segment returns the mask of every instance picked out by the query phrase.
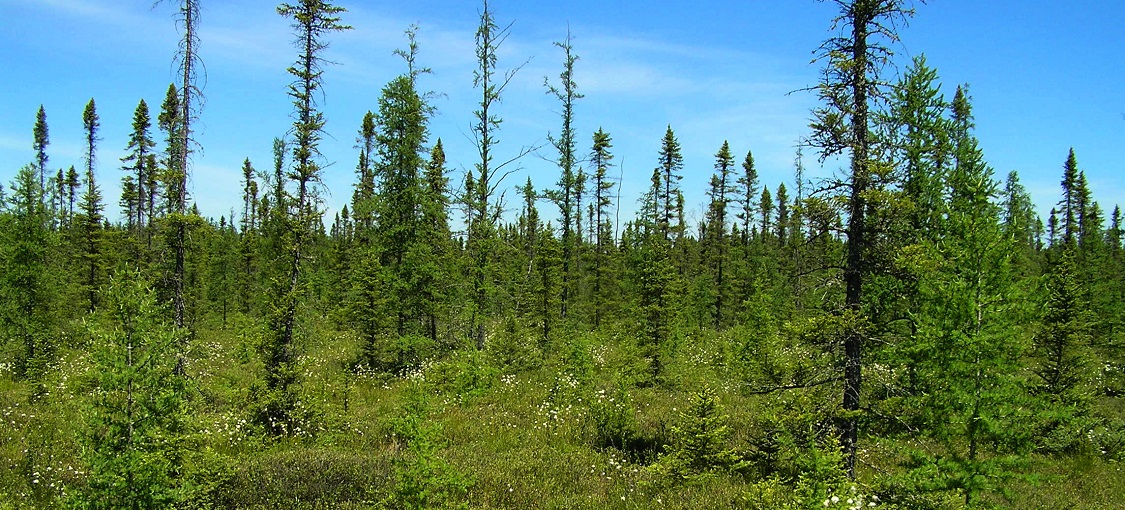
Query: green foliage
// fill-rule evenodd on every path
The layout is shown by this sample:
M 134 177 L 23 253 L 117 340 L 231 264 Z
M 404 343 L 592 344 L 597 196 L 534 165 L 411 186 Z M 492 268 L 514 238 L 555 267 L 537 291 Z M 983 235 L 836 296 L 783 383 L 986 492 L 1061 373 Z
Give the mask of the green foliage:
M 618 379 L 617 384 L 610 389 L 601 388 L 590 398 L 588 419 L 593 430 L 592 440 L 594 446 L 604 448 L 615 448 L 622 451 L 632 447 L 634 442 L 638 439 L 638 426 L 636 420 L 636 412 L 629 393 L 629 388 L 624 379 Z
M 56 343 L 52 337 L 54 301 L 57 297 L 57 289 L 47 262 L 54 236 L 50 229 L 52 222 L 44 200 L 44 195 L 34 168 L 30 165 L 22 168 L 17 174 L 12 197 L 0 235 L 4 242 L 0 252 L 0 261 L 3 265 L 3 275 L 0 279 L 0 296 L 4 296 L 0 305 L 0 327 L 8 341 L 16 345 L 4 345 L 5 349 L 15 349 L 15 375 L 37 381 L 55 357 Z
M 428 419 L 429 407 L 427 394 L 428 388 L 425 384 L 414 383 L 406 389 L 406 399 L 400 415 L 393 420 L 392 427 L 396 439 L 406 446 L 405 456 L 395 461 L 395 479 L 393 489 L 386 503 L 389 507 L 398 509 L 469 508 L 464 499 L 471 485 L 470 479 L 440 457 L 438 453 L 442 441 L 440 428 Z
M 485 344 L 485 351 L 488 355 L 493 366 L 500 367 L 507 371 L 519 372 L 537 368 L 543 364 L 543 354 L 540 348 L 540 344 L 531 333 L 517 318 L 509 316 L 503 322 L 500 328 L 488 338 Z
M 360 357 L 360 363 L 364 369 L 398 375 L 403 375 L 420 367 L 423 363 L 432 359 L 438 354 L 438 346 L 436 342 L 427 337 L 416 335 L 405 335 L 401 336 L 388 335 L 379 337 L 373 342 L 364 344 Z
M 692 395 L 689 407 L 680 414 L 681 423 L 672 427 L 672 444 L 666 446 L 666 452 L 651 469 L 660 476 L 677 481 L 688 481 L 719 472 L 739 472 L 750 466 L 735 449 L 729 448 L 730 430 L 727 423 L 729 416 L 725 414 L 715 391 L 709 385 L 700 390 Z
M 76 503 L 85 508 L 168 508 L 182 497 L 179 479 L 185 416 L 184 380 L 173 373 L 176 363 L 173 348 L 176 332 L 162 321 L 151 290 L 135 270 L 126 269 L 119 272 L 110 283 L 106 305 L 92 323 L 95 386 L 87 417 L 87 429 L 82 433 L 83 455 L 90 473 L 86 486 L 79 493 Z

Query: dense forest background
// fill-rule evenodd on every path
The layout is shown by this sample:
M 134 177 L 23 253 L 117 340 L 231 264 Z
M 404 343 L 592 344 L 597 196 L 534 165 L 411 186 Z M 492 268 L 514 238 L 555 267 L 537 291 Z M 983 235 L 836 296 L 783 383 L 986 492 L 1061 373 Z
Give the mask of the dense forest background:
M 355 180 L 347 206 L 327 212 L 323 182 L 324 85 L 336 66 L 324 55 L 334 35 L 349 29 L 346 9 L 321 0 L 280 4 L 276 12 L 292 23 L 295 59 L 288 69 L 292 126 L 279 128 L 271 161 L 243 163 L 240 202 L 217 219 L 202 217 L 189 191 L 203 96 L 198 0 L 173 1 L 181 34 L 175 77 L 159 106 L 138 102 L 125 148 L 119 197 L 103 197 L 98 152 L 103 139 L 94 98 L 81 113 L 85 144 L 83 168 L 54 168 L 45 108 L 29 121 L 29 162 L 0 193 L 0 412 L 8 430 L 0 436 L 0 508 L 369 508 L 632 508 L 636 507 L 855 508 L 1105 508 L 1125 505 L 1125 404 L 1125 257 L 1119 206 L 1097 202 L 1075 151 L 1059 155 L 1060 201 L 1042 217 L 1015 172 L 997 176 L 977 141 L 969 86 L 946 87 L 924 57 L 899 58 L 897 28 L 915 14 L 909 2 L 834 0 L 839 14 L 815 56 L 824 80 L 806 92 L 820 100 L 794 156 L 793 184 L 761 182 L 752 152 L 717 139 L 704 213 L 693 214 L 685 203 L 684 156 L 672 125 L 655 145 L 648 189 L 636 204 L 621 204 L 612 132 L 578 133 L 580 51 L 567 33 L 556 44 L 560 64 L 543 88 L 557 103 L 558 125 L 540 148 L 503 145 L 504 92 L 522 66 L 498 58 L 513 26 L 497 19 L 486 0 L 479 10 L 472 89 L 479 99 L 470 130 L 478 158 L 464 173 L 450 172 L 440 135 L 429 130 L 437 93 L 418 89 L 428 72 L 415 27 L 406 30 L 400 70 L 356 129 Z M 524 158 L 546 158 L 558 167 L 556 178 L 514 186 L 508 179 Z M 806 177 L 806 161 L 840 161 L 845 168 L 832 177 Z

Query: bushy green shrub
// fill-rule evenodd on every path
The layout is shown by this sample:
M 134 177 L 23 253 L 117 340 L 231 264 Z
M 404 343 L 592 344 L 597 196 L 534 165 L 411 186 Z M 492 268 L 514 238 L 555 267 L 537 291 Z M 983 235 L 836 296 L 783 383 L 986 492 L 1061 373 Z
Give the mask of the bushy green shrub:
M 427 386 L 423 383 L 413 382 L 406 390 L 405 401 L 401 408 L 401 414 L 391 421 L 395 438 L 406 446 L 403 456 L 395 460 L 394 485 L 385 502 L 391 508 L 408 510 L 440 508 L 468 508 L 464 499 L 471 484 L 470 479 L 438 455 L 442 440 L 440 427 L 430 420 L 428 407 Z
M 735 472 L 747 469 L 749 465 L 738 452 L 728 446 L 731 431 L 727 423 L 729 416 L 725 414 L 715 391 L 709 386 L 704 386 L 701 390 L 693 394 L 688 409 L 680 414 L 680 424 L 672 427 L 672 444 L 666 447 L 667 451 L 650 469 L 662 478 L 674 480 L 689 480 L 718 472 Z
M 393 476 L 391 462 L 385 457 L 369 452 L 343 452 L 327 449 L 291 447 L 280 450 L 267 452 L 241 459 L 229 477 L 211 494 L 216 508 L 292 508 L 296 507 L 313 508 L 342 507 L 349 503 L 357 504 L 377 499 L 380 492 L 388 486 Z
M 609 391 L 605 389 L 599 389 L 590 400 L 589 407 L 588 420 L 592 429 L 592 440 L 595 447 L 604 448 L 609 447 L 624 450 L 632 445 L 638 433 L 634 407 L 628 391 L 628 387 L 623 380 L 619 380 L 615 388 Z
M 539 343 L 527 328 L 523 326 L 517 318 L 510 316 L 505 319 L 499 331 L 489 337 L 486 343 L 486 350 L 493 365 L 508 371 L 520 372 L 535 369 L 543 365 L 543 355 Z
M 477 396 L 483 394 L 492 388 L 499 375 L 499 371 L 489 363 L 487 359 L 478 351 L 470 349 L 453 353 L 450 357 L 436 363 L 422 374 L 422 378 L 428 383 L 432 384 L 437 390 L 462 397 Z
M 377 341 L 366 344 L 357 363 L 367 370 L 402 375 L 409 370 L 414 369 L 421 365 L 424 361 L 437 355 L 438 347 L 436 342 L 425 336 L 408 334 L 400 336 L 396 335 L 390 335 L 382 337 Z

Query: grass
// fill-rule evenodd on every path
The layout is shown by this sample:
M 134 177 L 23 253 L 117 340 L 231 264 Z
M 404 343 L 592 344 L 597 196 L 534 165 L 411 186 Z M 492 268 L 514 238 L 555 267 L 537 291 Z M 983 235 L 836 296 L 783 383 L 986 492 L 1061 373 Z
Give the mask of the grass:
M 545 346 L 541 359 L 520 369 L 495 364 L 502 357 L 461 351 L 398 376 L 346 371 L 359 348 L 358 339 L 315 320 L 302 334 L 299 395 L 315 420 L 302 432 L 282 439 L 266 437 L 249 422 L 247 407 L 262 368 L 256 356 L 257 325 L 235 319 L 229 328 L 202 330 L 191 347 L 189 371 L 192 377 L 190 453 L 185 456 L 185 479 L 192 483 L 188 508 L 378 508 L 402 506 L 400 475 L 406 471 L 434 473 L 434 491 L 456 495 L 442 504 L 475 508 L 773 508 L 798 503 L 820 505 L 846 507 L 849 487 L 812 480 L 817 458 L 810 449 L 838 397 L 830 387 L 761 395 L 749 394 L 724 337 L 711 333 L 699 334 L 683 344 L 659 381 L 645 381 L 645 364 L 626 335 L 607 333 L 573 335 Z M 90 391 L 89 364 L 80 344 L 66 349 L 43 381 L 43 391 L 0 372 L 0 502 L 0 509 L 63 507 L 68 491 L 82 484 L 84 470 L 76 438 L 84 425 L 83 402 Z M 1120 462 L 1094 451 L 1069 455 L 1031 456 L 1026 470 L 1035 476 L 1015 480 L 1007 487 L 1012 498 L 991 501 L 1013 509 L 1112 508 L 1125 506 L 1125 476 Z M 668 482 L 649 467 L 664 449 L 693 392 L 707 384 L 716 389 L 730 425 L 730 445 L 755 463 L 755 468 L 741 473 L 716 473 L 684 483 Z M 882 480 L 901 460 L 902 439 L 864 438 L 857 492 L 874 504 Z M 413 390 L 426 392 L 423 424 L 432 427 L 432 458 L 425 457 L 394 432 Z M 622 387 L 628 396 L 627 441 L 615 449 L 598 440 L 596 415 Z M 1120 416 L 1122 405 L 1115 397 L 1098 403 L 1107 415 Z M 580 340 L 578 351 L 588 352 L 588 368 L 577 367 L 570 343 Z M 957 497 L 927 499 L 937 507 L 954 507 Z M 451 489 L 456 474 L 469 482 L 466 493 Z

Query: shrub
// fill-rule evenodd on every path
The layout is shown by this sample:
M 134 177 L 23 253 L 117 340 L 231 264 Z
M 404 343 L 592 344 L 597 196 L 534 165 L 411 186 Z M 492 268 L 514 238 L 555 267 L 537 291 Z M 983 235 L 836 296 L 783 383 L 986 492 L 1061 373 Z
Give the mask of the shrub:
M 628 388 L 623 380 L 619 380 L 614 390 L 610 393 L 604 389 L 599 389 L 590 401 L 588 419 L 593 432 L 592 438 L 595 447 L 605 448 L 609 447 L 624 450 L 632 445 L 637 435 L 637 426 L 634 407 L 628 392 Z
M 711 387 L 707 386 L 693 394 L 688 409 L 680 414 L 681 424 L 672 427 L 673 443 L 667 447 L 667 453 L 651 468 L 661 477 L 682 480 L 689 480 L 717 472 L 734 472 L 746 469 L 749 465 L 735 450 L 727 447 L 731 431 L 726 423 L 729 418 L 723 411 L 717 395 Z

